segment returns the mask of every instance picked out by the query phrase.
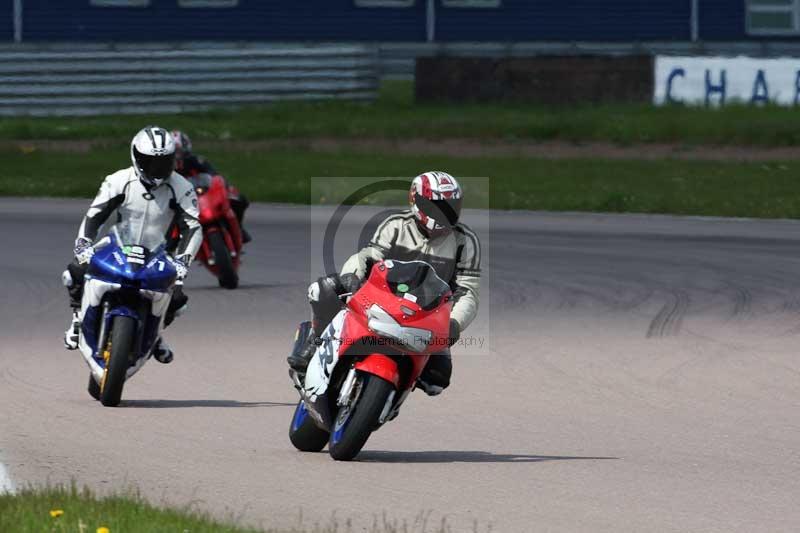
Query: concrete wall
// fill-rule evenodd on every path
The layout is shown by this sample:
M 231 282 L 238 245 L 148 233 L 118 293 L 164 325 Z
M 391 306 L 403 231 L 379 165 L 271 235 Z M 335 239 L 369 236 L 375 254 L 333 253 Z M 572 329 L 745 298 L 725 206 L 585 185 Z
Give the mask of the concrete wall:
M 602 57 L 598 56 L 541 56 L 526 58 L 466 58 L 444 57 L 418 58 L 416 70 L 416 99 L 421 102 L 436 101 L 496 101 L 529 102 L 548 104 L 571 104 L 613 102 L 651 102 L 653 93 L 653 56 Z

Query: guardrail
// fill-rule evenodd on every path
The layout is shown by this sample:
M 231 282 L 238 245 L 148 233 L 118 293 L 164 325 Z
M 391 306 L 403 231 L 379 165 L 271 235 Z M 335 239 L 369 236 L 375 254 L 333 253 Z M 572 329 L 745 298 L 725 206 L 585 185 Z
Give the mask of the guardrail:
M 120 113 L 168 113 L 288 100 L 310 100 L 333 99 L 368 100 L 376 98 L 379 85 L 378 58 L 375 47 L 362 45 L 279 46 L 265 45 L 237 48 L 187 49 L 151 49 L 147 47 L 97 50 L 65 49 L 38 50 L 0 49 L 0 115 L 61 115 L 72 116 Z

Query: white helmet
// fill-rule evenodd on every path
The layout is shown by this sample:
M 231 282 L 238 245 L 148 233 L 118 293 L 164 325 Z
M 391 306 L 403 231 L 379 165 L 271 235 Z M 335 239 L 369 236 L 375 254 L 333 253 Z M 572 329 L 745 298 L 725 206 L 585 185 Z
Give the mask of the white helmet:
M 413 179 L 409 193 L 409 203 L 421 229 L 431 237 L 448 233 L 459 220 L 463 196 L 462 188 L 454 177 L 445 172 L 433 171 L 419 175 Z
M 136 175 L 147 188 L 158 186 L 170 177 L 174 169 L 176 148 L 174 138 L 168 130 L 155 126 L 146 126 L 135 135 L 131 143 L 131 158 Z

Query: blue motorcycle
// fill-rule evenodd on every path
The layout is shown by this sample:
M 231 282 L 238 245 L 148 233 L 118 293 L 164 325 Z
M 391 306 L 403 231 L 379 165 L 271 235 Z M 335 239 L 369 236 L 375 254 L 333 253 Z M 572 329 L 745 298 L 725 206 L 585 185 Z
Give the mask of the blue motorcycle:
M 176 280 L 176 270 L 162 243 L 152 250 L 138 244 L 130 244 L 131 239 L 123 239 L 115 226 L 110 234 L 97 242 L 87 273 L 81 308 L 82 327 L 80 333 L 79 348 L 91 371 L 88 389 L 91 396 L 106 406 L 116 406 L 120 403 L 125 382 L 137 372 L 150 357 L 164 327 L 164 321 Z

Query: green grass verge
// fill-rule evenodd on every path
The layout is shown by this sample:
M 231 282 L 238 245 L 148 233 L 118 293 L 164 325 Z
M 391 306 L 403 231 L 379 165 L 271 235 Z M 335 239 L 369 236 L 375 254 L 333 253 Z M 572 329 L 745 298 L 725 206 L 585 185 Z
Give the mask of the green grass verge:
M 316 181 L 312 195 L 310 177 L 375 176 L 413 176 L 424 170 L 444 169 L 458 176 L 485 176 L 491 178 L 490 192 L 478 181 L 467 181 L 469 206 L 514 209 L 659 213 L 776 218 L 800 218 L 800 197 L 797 193 L 800 161 L 780 163 L 755 163 L 670 160 L 601 160 L 585 159 L 547 160 L 510 157 L 459 158 L 443 156 L 412 156 L 349 152 L 327 153 L 289 149 L 251 152 L 209 152 L 208 156 L 254 201 L 314 203 L 339 201 L 343 188 L 338 180 Z M 129 163 L 126 148 L 107 150 L 96 149 L 86 154 L 35 151 L 31 153 L 11 152 L 0 153 L 3 163 L 0 172 L 0 196 L 63 196 L 92 197 L 104 175 Z
M 34 491 L 25 490 L 16 495 L 0 494 L 0 531 L 11 533 L 104 533 L 106 528 L 109 533 L 157 533 L 161 532 L 222 533 L 255 533 L 259 531 L 225 524 L 200 513 L 187 510 L 159 509 L 147 503 L 137 495 L 98 498 L 86 490 L 78 490 L 74 488 L 54 488 Z
M 421 512 L 411 521 L 391 519 L 384 514 L 373 518 L 371 525 L 355 527 L 349 519 L 338 519 L 334 514 L 326 525 L 317 523 L 308 529 L 302 522 L 302 516 L 297 516 L 298 525 L 289 529 L 256 529 L 235 525 L 237 520 L 220 521 L 190 507 L 179 509 L 160 508 L 149 504 L 137 493 L 99 497 L 87 489 L 78 490 L 74 485 L 68 488 L 62 487 L 39 489 L 26 489 L 14 494 L 0 493 L 0 532 L 5 533 L 287 533 L 350 533 L 356 531 L 367 533 L 449 533 L 453 531 L 444 519 L 438 522 L 431 520 L 431 512 Z M 484 531 L 491 531 L 491 527 L 479 526 L 477 522 L 470 531 L 477 533 Z
M 731 106 L 719 109 L 633 105 L 566 107 L 488 104 L 452 105 L 442 104 L 418 105 L 413 102 L 413 85 L 409 82 L 385 82 L 378 102 L 360 103 L 330 101 L 314 103 L 297 102 L 251 107 L 234 111 L 224 110 L 176 115 L 140 115 L 74 118 L 3 118 L 0 122 L 0 139 L 126 140 L 146 123 L 157 123 L 165 127 L 185 129 L 196 140 L 254 140 L 323 137 L 345 138 L 432 139 L 466 138 L 496 141 L 530 140 L 595 141 L 628 144 L 659 142 L 693 145 L 708 144 L 723 145 L 800 146 L 800 108 Z

